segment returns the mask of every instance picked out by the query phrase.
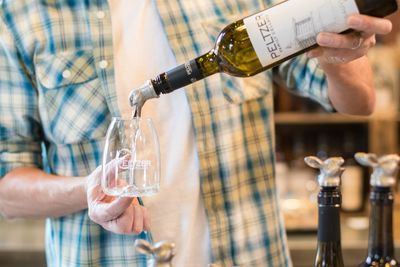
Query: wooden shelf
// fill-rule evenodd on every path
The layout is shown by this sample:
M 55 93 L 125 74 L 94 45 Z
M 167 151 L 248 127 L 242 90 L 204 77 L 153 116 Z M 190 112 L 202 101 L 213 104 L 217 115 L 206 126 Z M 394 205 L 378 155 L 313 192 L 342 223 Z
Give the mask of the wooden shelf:
M 393 113 L 387 113 L 375 114 L 371 116 L 353 116 L 336 113 L 313 113 L 291 112 L 277 112 L 274 116 L 276 125 L 292 125 L 296 126 L 319 125 L 338 125 L 361 124 L 365 124 L 368 128 L 368 147 L 369 151 L 377 154 L 398 153 L 398 123 L 399 119 L 398 115 L 394 115 Z
M 354 116 L 344 115 L 336 113 L 313 113 L 291 112 L 279 112 L 274 115 L 276 124 L 295 124 L 299 125 L 314 124 L 345 124 L 364 123 L 368 123 L 371 118 L 363 116 Z

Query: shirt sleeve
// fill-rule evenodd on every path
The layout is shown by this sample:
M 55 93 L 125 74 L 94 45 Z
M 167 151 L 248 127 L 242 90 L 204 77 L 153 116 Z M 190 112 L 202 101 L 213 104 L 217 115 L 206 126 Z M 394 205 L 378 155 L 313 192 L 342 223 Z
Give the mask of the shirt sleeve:
M 42 167 L 41 146 L 43 136 L 39 118 L 38 103 L 38 96 L 36 88 L 23 62 L 23 56 L 19 53 L 11 33 L 7 28 L 4 22 L 0 17 L 0 178 L 13 169 L 24 166 L 31 166 Z
M 328 96 L 327 83 L 326 77 L 323 71 L 319 66 L 317 59 L 310 59 L 304 55 L 301 55 L 283 63 L 279 67 L 279 75 L 284 80 L 286 85 L 289 90 L 298 95 L 309 98 L 319 103 L 328 111 L 334 112 L 334 109 Z

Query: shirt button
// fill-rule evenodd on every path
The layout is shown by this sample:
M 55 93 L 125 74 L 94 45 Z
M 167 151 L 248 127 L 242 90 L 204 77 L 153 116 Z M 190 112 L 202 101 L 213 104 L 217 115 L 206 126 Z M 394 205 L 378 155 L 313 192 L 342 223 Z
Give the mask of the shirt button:
M 99 66 L 102 70 L 103 69 L 107 68 L 108 64 L 109 63 L 105 60 L 103 60 L 99 62 Z
M 62 73 L 63 78 L 67 79 L 70 78 L 71 74 L 72 73 L 68 70 L 64 70 Z
M 98 19 L 103 19 L 105 17 L 105 13 L 102 11 L 98 11 L 96 15 Z

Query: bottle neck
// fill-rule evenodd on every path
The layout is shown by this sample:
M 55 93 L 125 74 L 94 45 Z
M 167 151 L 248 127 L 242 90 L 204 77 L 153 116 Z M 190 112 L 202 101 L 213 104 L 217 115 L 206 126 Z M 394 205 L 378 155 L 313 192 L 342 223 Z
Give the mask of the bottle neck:
M 390 187 L 378 187 L 376 186 L 372 188 L 370 195 L 370 202 L 371 206 L 370 221 L 369 240 L 368 253 L 369 257 L 373 257 L 374 258 L 379 255 L 381 259 L 390 258 L 394 256 L 393 229 L 393 195 Z
M 154 90 L 157 95 L 170 93 L 177 89 L 181 88 L 188 85 L 205 78 L 220 71 L 216 54 L 212 51 L 207 53 L 189 61 L 170 70 L 159 75 L 151 80 Z
M 338 187 L 321 187 L 318 197 L 318 242 L 340 242 L 340 217 L 341 195 Z
M 341 195 L 338 187 L 321 187 L 318 197 L 318 235 L 317 254 L 315 264 L 315 266 L 321 266 L 322 262 L 333 264 L 329 266 L 343 266 L 343 261 L 341 248 L 340 217 Z

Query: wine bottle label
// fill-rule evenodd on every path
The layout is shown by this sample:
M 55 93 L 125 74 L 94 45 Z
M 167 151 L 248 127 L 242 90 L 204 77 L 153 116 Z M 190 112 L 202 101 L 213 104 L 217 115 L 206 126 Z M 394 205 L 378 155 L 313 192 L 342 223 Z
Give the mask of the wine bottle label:
M 355 0 L 288 0 L 273 7 L 248 17 L 243 20 L 252 44 L 261 63 L 264 67 L 274 63 L 311 46 L 316 44 L 316 35 L 320 32 L 333 32 L 340 33 L 349 28 L 346 25 L 346 18 L 352 14 L 359 13 Z

